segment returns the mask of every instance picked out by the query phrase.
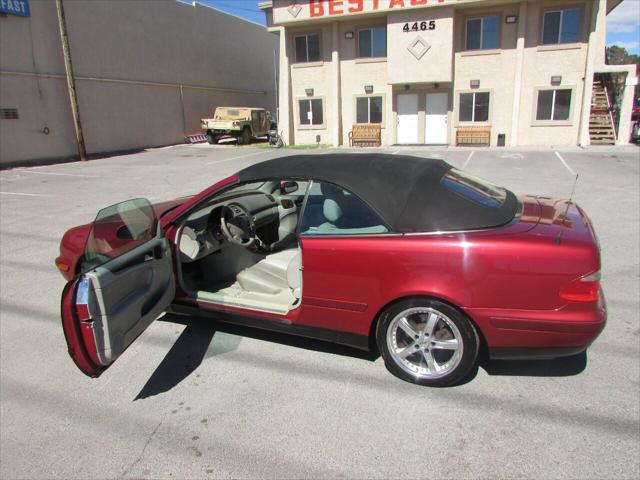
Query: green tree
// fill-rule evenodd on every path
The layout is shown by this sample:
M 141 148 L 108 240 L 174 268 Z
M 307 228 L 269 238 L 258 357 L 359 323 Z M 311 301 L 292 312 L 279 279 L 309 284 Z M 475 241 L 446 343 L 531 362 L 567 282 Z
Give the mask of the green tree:
M 626 48 L 617 45 L 613 45 L 606 48 L 606 63 L 610 65 L 627 65 L 636 64 L 636 75 L 640 65 L 640 56 L 636 54 L 629 54 Z M 613 81 L 614 97 L 616 100 L 616 104 L 620 104 L 625 82 L 621 81 Z M 636 85 L 634 93 L 634 100 L 637 101 L 640 96 L 640 85 Z

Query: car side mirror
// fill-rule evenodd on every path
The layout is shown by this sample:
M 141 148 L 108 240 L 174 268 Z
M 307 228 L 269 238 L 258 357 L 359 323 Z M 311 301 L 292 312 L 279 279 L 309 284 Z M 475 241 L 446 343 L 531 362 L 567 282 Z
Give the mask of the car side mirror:
M 291 181 L 287 181 L 285 182 L 281 182 L 280 187 L 281 194 L 289 194 L 293 193 L 297 191 L 299 187 L 297 183 L 298 182 Z

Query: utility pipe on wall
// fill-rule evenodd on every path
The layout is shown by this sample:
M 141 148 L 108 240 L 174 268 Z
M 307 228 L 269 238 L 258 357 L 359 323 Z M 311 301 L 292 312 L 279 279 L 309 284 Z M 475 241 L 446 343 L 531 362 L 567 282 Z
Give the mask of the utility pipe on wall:
M 74 76 L 65 19 L 64 9 L 62 0 L 56 0 L 56 6 L 63 54 L 69 98 L 73 118 L 76 137 L 76 141 L 79 155 L 81 161 L 86 161 L 86 151 L 82 127 L 78 107 Z

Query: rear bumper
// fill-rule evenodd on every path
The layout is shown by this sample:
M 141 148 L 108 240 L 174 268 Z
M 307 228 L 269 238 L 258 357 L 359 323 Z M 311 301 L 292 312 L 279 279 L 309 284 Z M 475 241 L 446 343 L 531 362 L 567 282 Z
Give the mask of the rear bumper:
M 585 350 L 595 340 L 605 327 L 607 318 L 606 304 L 603 292 L 601 290 L 599 301 L 590 304 L 574 302 L 556 310 L 467 309 L 467 313 L 475 320 L 485 337 L 491 358 L 500 359 L 547 359 L 575 355 Z

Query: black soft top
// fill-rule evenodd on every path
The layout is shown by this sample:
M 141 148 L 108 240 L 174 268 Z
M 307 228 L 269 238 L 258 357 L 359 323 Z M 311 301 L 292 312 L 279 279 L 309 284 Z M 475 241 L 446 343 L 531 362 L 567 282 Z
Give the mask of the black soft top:
M 459 195 L 442 185 L 441 178 L 453 167 L 442 160 L 397 155 L 364 153 L 353 154 L 296 155 L 286 156 L 256 164 L 240 171 L 238 175 L 240 183 L 277 178 L 287 178 L 309 179 L 330 182 L 343 187 L 364 200 L 394 232 L 406 233 L 417 232 L 451 231 L 488 228 L 502 225 L 514 219 L 517 207 L 517 200 L 514 194 L 506 190 L 506 200 L 498 207 L 484 205 Z

